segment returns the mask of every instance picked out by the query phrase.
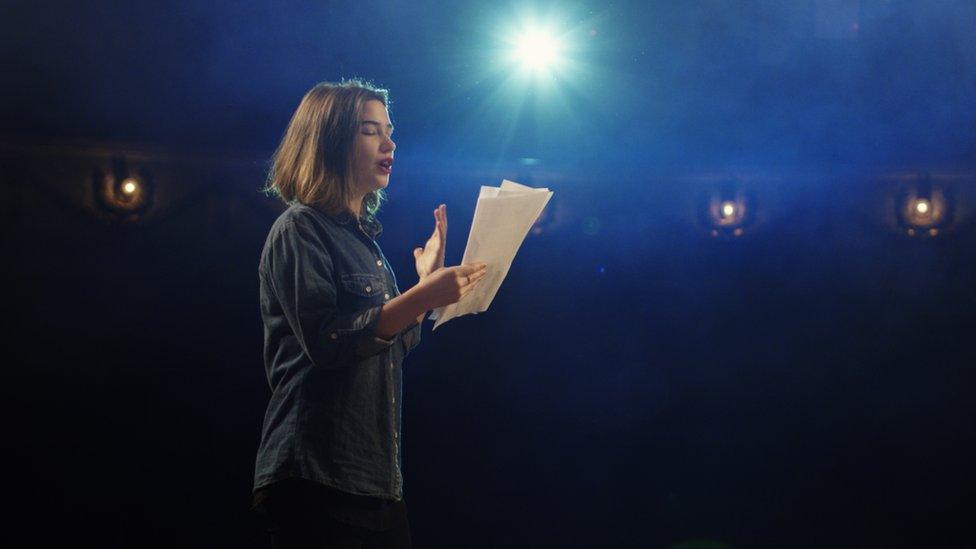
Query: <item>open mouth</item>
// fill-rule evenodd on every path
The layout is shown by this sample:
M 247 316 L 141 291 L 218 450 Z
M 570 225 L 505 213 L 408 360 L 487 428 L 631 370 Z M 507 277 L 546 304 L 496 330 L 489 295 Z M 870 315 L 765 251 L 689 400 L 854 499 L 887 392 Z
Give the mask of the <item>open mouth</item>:
M 390 174 L 393 163 L 393 158 L 389 158 L 381 161 L 377 163 L 383 173 Z

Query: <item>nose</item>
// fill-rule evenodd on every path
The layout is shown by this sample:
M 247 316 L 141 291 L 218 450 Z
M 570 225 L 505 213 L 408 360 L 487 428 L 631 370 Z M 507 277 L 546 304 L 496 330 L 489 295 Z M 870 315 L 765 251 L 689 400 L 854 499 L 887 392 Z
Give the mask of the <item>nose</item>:
M 392 152 L 396 150 L 396 145 L 391 136 L 387 136 L 382 145 L 382 152 Z

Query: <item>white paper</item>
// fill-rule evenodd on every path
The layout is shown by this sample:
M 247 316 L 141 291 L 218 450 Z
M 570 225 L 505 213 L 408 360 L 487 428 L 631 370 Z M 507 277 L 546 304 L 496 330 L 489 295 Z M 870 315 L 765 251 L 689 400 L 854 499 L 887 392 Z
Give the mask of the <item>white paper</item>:
M 475 289 L 464 296 L 460 302 L 435 310 L 431 318 L 436 318 L 434 329 L 453 318 L 467 314 L 485 312 L 488 308 L 506 276 L 518 250 L 527 234 L 553 195 L 547 188 L 532 188 L 504 179 L 500 187 L 481 186 L 467 243 L 461 264 L 487 263 L 487 272 Z

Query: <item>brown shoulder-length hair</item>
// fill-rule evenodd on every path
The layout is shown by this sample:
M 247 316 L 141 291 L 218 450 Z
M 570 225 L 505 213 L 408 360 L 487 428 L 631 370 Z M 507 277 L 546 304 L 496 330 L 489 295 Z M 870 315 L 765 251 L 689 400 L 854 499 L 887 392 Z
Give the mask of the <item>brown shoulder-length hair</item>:
M 267 184 L 267 190 L 278 195 L 288 204 L 298 202 L 335 215 L 347 210 L 353 183 L 350 172 L 352 154 L 364 103 L 370 100 L 377 100 L 388 106 L 388 91 L 374 86 L 368 82 L 350 78 L 338 83 L 323 82 L 316 85 L 306 93 L 295 112 L 272 159 Z M 369 192 L 364 198 L 362 210 L 359 214 L 369 222 L 375 222 L 375 215 L 385 197 L 383 190 Z

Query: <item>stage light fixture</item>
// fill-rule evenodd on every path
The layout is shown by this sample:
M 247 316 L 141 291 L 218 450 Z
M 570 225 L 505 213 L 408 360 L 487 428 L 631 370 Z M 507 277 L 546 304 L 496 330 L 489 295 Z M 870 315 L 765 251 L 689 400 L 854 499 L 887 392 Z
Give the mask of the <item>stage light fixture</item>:
M 703 198 L 699 212 L 700 220 L 712 237 L 742 237 L 752 223 L 755 206 L 751 196 L 736 188 L 735 184 L 727 183 L 718 190 Z
M 559 30 L 559 17 L 534 15 L 524 15 L 519 22 L 512 25 L 501 38 L 505 49 L 501 56 L 505 62 L 516 69 L 523 79 L 540 84 L 566 72 L 572 67 L 565 55 L 569 49 L 566 39 L 571 32 Z
M 131 173 L 124 158 L 115 158 L 112 162 L 112 168 L 106 172 L 96 171 L 93 178 L 95 196 L 100 205 L 120 220 L 135 220 L 151 206 L 153 190 L 147 174 L 143 172 Z
M 903 192 L 896 202 L 896 214 L 898 222 L 905 234 L 912 237 L 931 237 L 938 236 L 951 224 L 953 210 L 951 200 L 942 189 L 934 185 L 929 177 L 923 176 L 913 187 Z
M 137 192 L 139 188 L 139 184 L 137 179 L 132 178 L 127 178 L 122 182 L 121 189 L 122 193 L 126 195 L 132 195 Z
M 927 215 L 929 212 L 929 204 L 928 200 L 922 199 L 917 199 L 914 204 L 914 208 L 917 214 L 922 215 Z
M 544 72 L 553 69 L 559 60 L 562 47 L 560 40 L 548 29 L 539 27 L 526 29 L 516 37 L 514 55 L 516 61 L 520 63 L 523 69 L 532 73 Z
M 720 211 L 720 216 L 725 219 L 733 218 L 736 212 L 736 206 L 734 202 L 730 201 L 726 201 L 722 203 Z
M 709 217 L 714 225 L 720 228 L 733 228 L 742 224 L 748 211 L 748 206 L 743 196 L 732 200 L 724 199 L 717 199 L 713 198 L 710 202 L 708 209 Z

